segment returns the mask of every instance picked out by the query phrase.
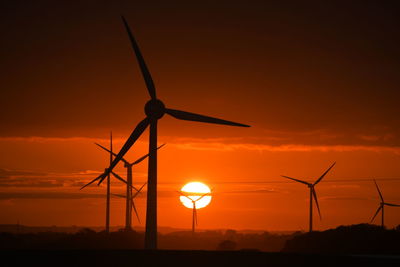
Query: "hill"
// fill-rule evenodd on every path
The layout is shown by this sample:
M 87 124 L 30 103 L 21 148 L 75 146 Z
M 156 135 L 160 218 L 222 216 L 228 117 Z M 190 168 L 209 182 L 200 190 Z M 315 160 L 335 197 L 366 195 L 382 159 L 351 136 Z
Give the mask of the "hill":
M 356 224 L 358 225 L 340 226 L 336 228 L 320 232 L 317 231 L 298 235 L 287 241 L 282 251 L 285 252 L 308 253 L 325 253 L 348 254 L 385 254 L 400 255 L 400 227 L 396 227 L 395 229 L 385 229 L 379 226 L 367 224 Z

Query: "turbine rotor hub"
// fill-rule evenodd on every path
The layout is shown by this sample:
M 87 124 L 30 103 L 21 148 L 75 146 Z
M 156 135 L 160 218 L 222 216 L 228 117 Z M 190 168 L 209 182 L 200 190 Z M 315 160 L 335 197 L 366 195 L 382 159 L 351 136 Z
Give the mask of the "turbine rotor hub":
M 145 104 L 145 114 L 151 119 L 155 119 L 157 120 L 161 118 L 165 113 L 165 106 L 163 102 L 157 99 L 152 99 Z

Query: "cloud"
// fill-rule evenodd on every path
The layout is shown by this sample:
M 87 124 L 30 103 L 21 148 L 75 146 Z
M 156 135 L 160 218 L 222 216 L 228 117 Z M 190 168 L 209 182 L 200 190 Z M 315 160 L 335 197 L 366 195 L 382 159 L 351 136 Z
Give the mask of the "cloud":
M 100 142 L 109 142 L 109 139 L 97 138 L 73 136 L 71 137 L 53 137 L 31 136 L 24 137 L 20 136 L 7 136 L 5 137 L 0 137 L 0 141 L 3 142 L 22 142 L 41 143 L 62 142 L 85 142 L 89 143 Z M 127 141 L 123 138 L 121 138 L 113 137 L 113 142 L 117 143 Z
M 359 138 L 366 141 L 371 142 L 386 142 L 391 141 L 395 139 L 396 135 L 392 133 L 384 133 L 386 134 L 376 135 L 359 135 Z
M 25 187 L 46 188 L 53 187 L 74 186 L 83 185 L 83 183 L 87 182 L 91 179 L 100 174 L 100 172 L 89 170 L 84 171 L 80 172 L 62 173 L 48 172 L 25 170 L 0 169 L 0 187 Z
M 360 137 L 359 135 L 360 139 L 368 141 L 377 141 L 381 139 L 381 137 L 380 136 L 372 135 L 360 135 Z
M 400 146 L 379 146 L 357 145 L 308 145 L 296 144 L 274 145 L 259 144 L 243 143 L 234 143 L 228 144 L 220 142 L 214 142 L 207 140 L 202 139 L 194 141 L 176 144 L 175 145 L 177 148 L 185 150 L 216 151 L 230 151 L 243 150 L 254 151 L 277 152 L 352 152 L 359 151 L 378 152 L 376 153 L 385 152 L 394 153 L 400 155 Z
M 317 198 L 321 200 L 321 201 L 330 200 L 334 200 L 351 201 L 360 200 L 364 201 L 365 200 L 369 200 L 369 198 L 361 197 L 342 196 L 322 196 Z
M 59 182 L 53 181 L 40 181 L 22 180 L 13 180 L 5 182 L 0 182 L 0 187 L 37 187 L 41 188 L 58 187 L 62 187 L 65 185 L 64 184 Z
M 0 200 L 19 199 L 73 199 L 96 198 L 104 198 L 104 194 L 89 193 L 85 193 L 77 192 L 79 193 L 59 192 L 0 192 Z
M 256 134 L 259 136 L 208 138 L 196 138 L 169 136 L 161 136 L 160 139 L 163 139 L 169 146 L 184 150 L 211 151 L 225 151 L 227 152 L 240 150 L 274 152 L 351 152 L 355 151 L 386 152 L 400 154 L 400 140 L 397 140 L 396 135 L 385 128 L 372 131 L 372 133 L 340 133 L 324 129 L 317 129 L 309 131 L 278 131 L 263 129 Z M 82 142 L 86 143 L 101 142 L 109 142 L 105 139 L 85 137 L 46 137 L 32 136 L 30 137 L 0 137 L 0 142 L 21 142 L 42 143 L 65 142 Z M 121 138 L 114 138 L 115 144 L 122 144 L 126 141 L 125 137 Z M 147 144 L 147 141 L 138 140 L 137 143 L 141 145 Z
M 0 169 L 0 179 L 8 178 L 16 176 L 43 176 L 47 174 L 44 172 L 34 171 L 20 170 Z
M 332 188 L 341 188 L 356 189 L 361 188 L 361 186 L 360 185 L 352 184 L 334 184 L 329 186 Z M 333 182 L 339 182 L 334 180 L 333 180 Z
M 248 190 L 238 190 L 224 191 L 219 193 L 226 194 L 265 194 L 278 193 L 280 192 L 274 189 L 250 189 Z
M 34 171 L 20 170 L 0 169 L 0 187 L 44 187 L 42 188 L 49 187 L 62 187 L 64 183 L 62 180 L 58 180 L 47 177 L 48 174 L 44 172 Z

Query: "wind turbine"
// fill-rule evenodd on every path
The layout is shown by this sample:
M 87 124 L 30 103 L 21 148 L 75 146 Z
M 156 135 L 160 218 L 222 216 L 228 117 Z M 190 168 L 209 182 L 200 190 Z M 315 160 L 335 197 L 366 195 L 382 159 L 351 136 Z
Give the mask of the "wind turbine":
M 400 207 L 400 205 L 388 203 L 384 201 L 383 196 L 374 178 L 374 182 L 380 197 L 381 201 L 381 202 L 375 214 L 371 220 L 371 224 L 373 221 L 380 211 L 381 211 L 381 227 L 384 228 L 384 209 L 385 205 L 387 206 Z
M 126 191 L 126 214 L 125 229 L 127 230 L 131 230 L 132 226 L 131 213 L 133 200 L 131 201 L 132 192 L 132 188 L 136 190 L 137 192 L 137 189 L 132 186 L 132 168 L 133 166 L 138 164 L 144 160 L 150 155 L 146 154 L 135 161 L 131 163 L 129 162 L 123 157 L 120 160 L 124 162 L 124 166 L 127 170 Z M 114 156 L 117 156 L 117 154 L 113 152 L 101 145 L 97 143 L 94 143 L 98 146 L 104 150 L 108 152 Z M 113 172 L 111 172 L 114 176 L 121 180 L 123 180 L 119 175 Z M 159 149 L 165 145 L 165 144 L 161 145 L 156 149 Z M 92 182 L 96 181 L 99 178 L 95 178 Z
M 138 45 L 134 37 L 126 20 L 122 17 L 123 22 L 129 37 L 140 68 L 149 94 L 151 98 L 145 105 L 144 109 L 146 116 L 142 121 L 140 121 L 110 166 L 99 179 L 99 185 L 103 181 L 146 129 L 149 125 L 150 130 L 149 139 L 149 151 L 148 174 L 147 206 L 146 219 L 145 249 L 157 249 L 157 121 L 167 114 L 177 119 L 234 126 L 249 127 L 248 125 L 242 124 L 220 119 L 179 110 L 167 108 L 161 100 L 157 99 L 155 86 L 150 73 L 147 67 Z
M 109 234 L 110 220 L 110 173 L 108 173 L 106 177 L 107 178 L 106 195 L 106 216 L 105 231 Z M 113 161 L 113 157 L 114 153 L 112 152 L 113 148 L 112 137 L 112 131 L 110 134 L 110 150 L 107 151 L 110 151 L 110 165 L 111 165 Z M 100 179 L 101 176 L 102 178 L 104 173 L 98 176 L 98 177 L 87 184 L 81 187 L 80 190 L 88 186 L 97 180 Z M 126 181 L 119 177 L 116 177 L 116 178 L 125 183 L 127 183 Z M 105 172 L 108 170 L 106 167 Z
M 129 211 L 127 212 L 127 216 L 129 216 L 129 223 L 133 222 L 132 221 L 132 209 L 133 209 L 135 213 L 139 223 L 140 223 L 140 218 L 137 211 L 134 201 L 135 197 L 136 198 L 143 188 L 147 183 L 146 181 L 139 189 L 136 189 L 136 193 L 134 195 L 130 195 L 128 198 L 127 195 L 115 194 L 111 194 L 118 197 L 124 198 L 130 203 L 129 207 Z M 130 224 L 128 229 L 126 226 L 126 230 L 132 230 L 132 228 Z
M 182 191 L 178 191 L 179 194 L 188 199 L 192 202 L 193 207 L 192 208 L 193 212 L 192 217 L 192 233 L 194 236 L 195 230 L 195 225 L 196 227 L 198 223 L 197 216 L 197 212 L 196 203 L 204 197 L 211 194 L 210 192 L 206 193 L 195 199 L 190 197 L 190 196 L 185 195 Z
M 297 182 L 302 183 L 306 185 L 310 188 L 310 202 L 309 221 L 309 232 L 312 232 L 313 228 L 313 206 L 312 202 L 313 198 L 314 198 L 318 212 L 320 219 L 322 219 L 318 202 L 316 192 L 314 187 L 318 184 L 333 167 L 336 163 L 335 161 L 317 180 L 313 183 L 311 183 L 301 180 L 293 178 L 286 176 L 282 176 L 282 177 L 293 180 Z

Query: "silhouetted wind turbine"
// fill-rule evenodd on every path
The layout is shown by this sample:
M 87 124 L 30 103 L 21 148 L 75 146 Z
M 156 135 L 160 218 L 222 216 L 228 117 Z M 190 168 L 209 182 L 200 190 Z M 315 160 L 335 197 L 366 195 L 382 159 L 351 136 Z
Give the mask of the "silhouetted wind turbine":
M 375 214 L 371 220 L 371 224 L 375 218 L 378 214 L 380 211 L 381 213 L 381 225 L 383 229 L 384 227 L 384 209 L 385 205 L 387 206 L 400 207 L 400 205 L 388 203 L 384 201 L 383 196 L 375 180 L 374 178 L 374 182 L 376 186 L 378 192 L 381 200 L 381 202 Z
M 129 216 L 129 223 L 133 222 L 132 221 L 132 209 L 133 209 L 135 213 L 139 223 L 141 223 L 140 220 L 136 207 L 134 203 L 134 199 L 136 198 L 143 188 L 147 183 L 146 181 L 139 189 L 136 189 L 136 193 L 135 194 L 128 197 L 126 195 L 116 194 L 111 194 L 118 197 L 125 198 L 129 203 L 130 201 L 129 210 L 127 216 Z M 132 228 L 130 225 L 128 229 L 127 227 L 126 230 L 132 230 Z
M 132 186 L 132 168 L 133 166 L 138 164 L 144 160 L 150 155 L 146 154 L 135 161 L 131 163 L 129 162 L 123 157 L 120 160 L 124 162 L 124 166 L 127 170 L 127 178 L 126 183 L 127 181 L 126 194 L 126 216 L 125 229 L 127 230 L 131 230 L 132 226 L 131 213 L 132 208 L 131 206 L 133 202 L 134 201 L 131 201 L 132 192 L 132 188 L 136 190 L 137 192 L 137 189 Z M 97 143 L 94 143 L 99 147 L 115 156 L 117 156 L 117 154 L 109 150 L 103 146 Z M 121 180 L 122 179 L 123 180 L 120 176 L 113 172 L 111 172 L 114 176 Z M 159 149 L 165 145 L 165 144 L 161 145 L 156 149 Z M 97 178 L 92 181 L 93 182 L 100 179 L 98 176 Z
M 313 211 L 313 207 L 312 202 L 313 198 L 315 199 L 316 205 L 320 219 L 322 219 L 318 202 L 316 192 L 314 187 L 320 182 L 336 163 L 335 161 L 322 175 L 322 176 L 317 179 L 314 183 L 310 183 L 305 181 L 293 178 L 286 176 L 282 176 L 282 177 L 296 181 L 302 183 L 306 185 L 310 188 L 310 202 L 309 221 L 309 232 L 311 232 L 313 228 L 313 214 L 312 216 Z
M 248 125 L 233 122 L 211 117 L 183 111 L 167 108 L 161 100 L 157 99 L 155 86 L 146 64 L 134 37 L 126 20 L 122 17 L 123 22 L 129 37 L 140 68 L 146 84 L 148 92 L 151 98 L 145 105 L 144 110 L 145 110 L 146 118 L 140 121 L 108 169 L 104 173 L 100 179 L 99 184 L 103 181 L 141 135 L 149 125 L 150 129 L 149 140 L 148 184 L 146 222 L 145 245 L 145 249 L 157 249 L 157 121 L 167 114 L 177 119 L 234 126 L 249 127 Z
M 185 195 L 182 191 L 178 191 L 179 194 L 188 199 L 192 202 L 193 207 L 192 208 L 193 212 L 192 219 L 192 234 L 196 233 L 195 232 L 195 225 L 196 227 L 198 223 L 197 216 L 197 212 L 196 203 L 204 197 L 211 194 L 211 192 L 206 193 L 200 196 L 199 198 L 195 199 L 194 199 L 189 196 Z
M 106 202 L 106 223 L 105 230 L 108 234 L 109 230 L 110 222 L 110 173 L 109 173 L 105 176 L 107 177 Z M 112 131 L 110 134 L 110 150 L 107 151 L 110 151 L 110 166 L 113 161 L 113 157 L 114 153 L 112 151 L 113 147 L 112 138 Z M 80 190 L 81 190 L 86 187 L 103 177 L 104 173 L 98 176 L 98 177 L 87 184 L 81 187 Z M 126 184 L 127 182 L 121 178 L 119 177 L 115 177 Z M 106 167 L 105 172 L 108 170 Z

